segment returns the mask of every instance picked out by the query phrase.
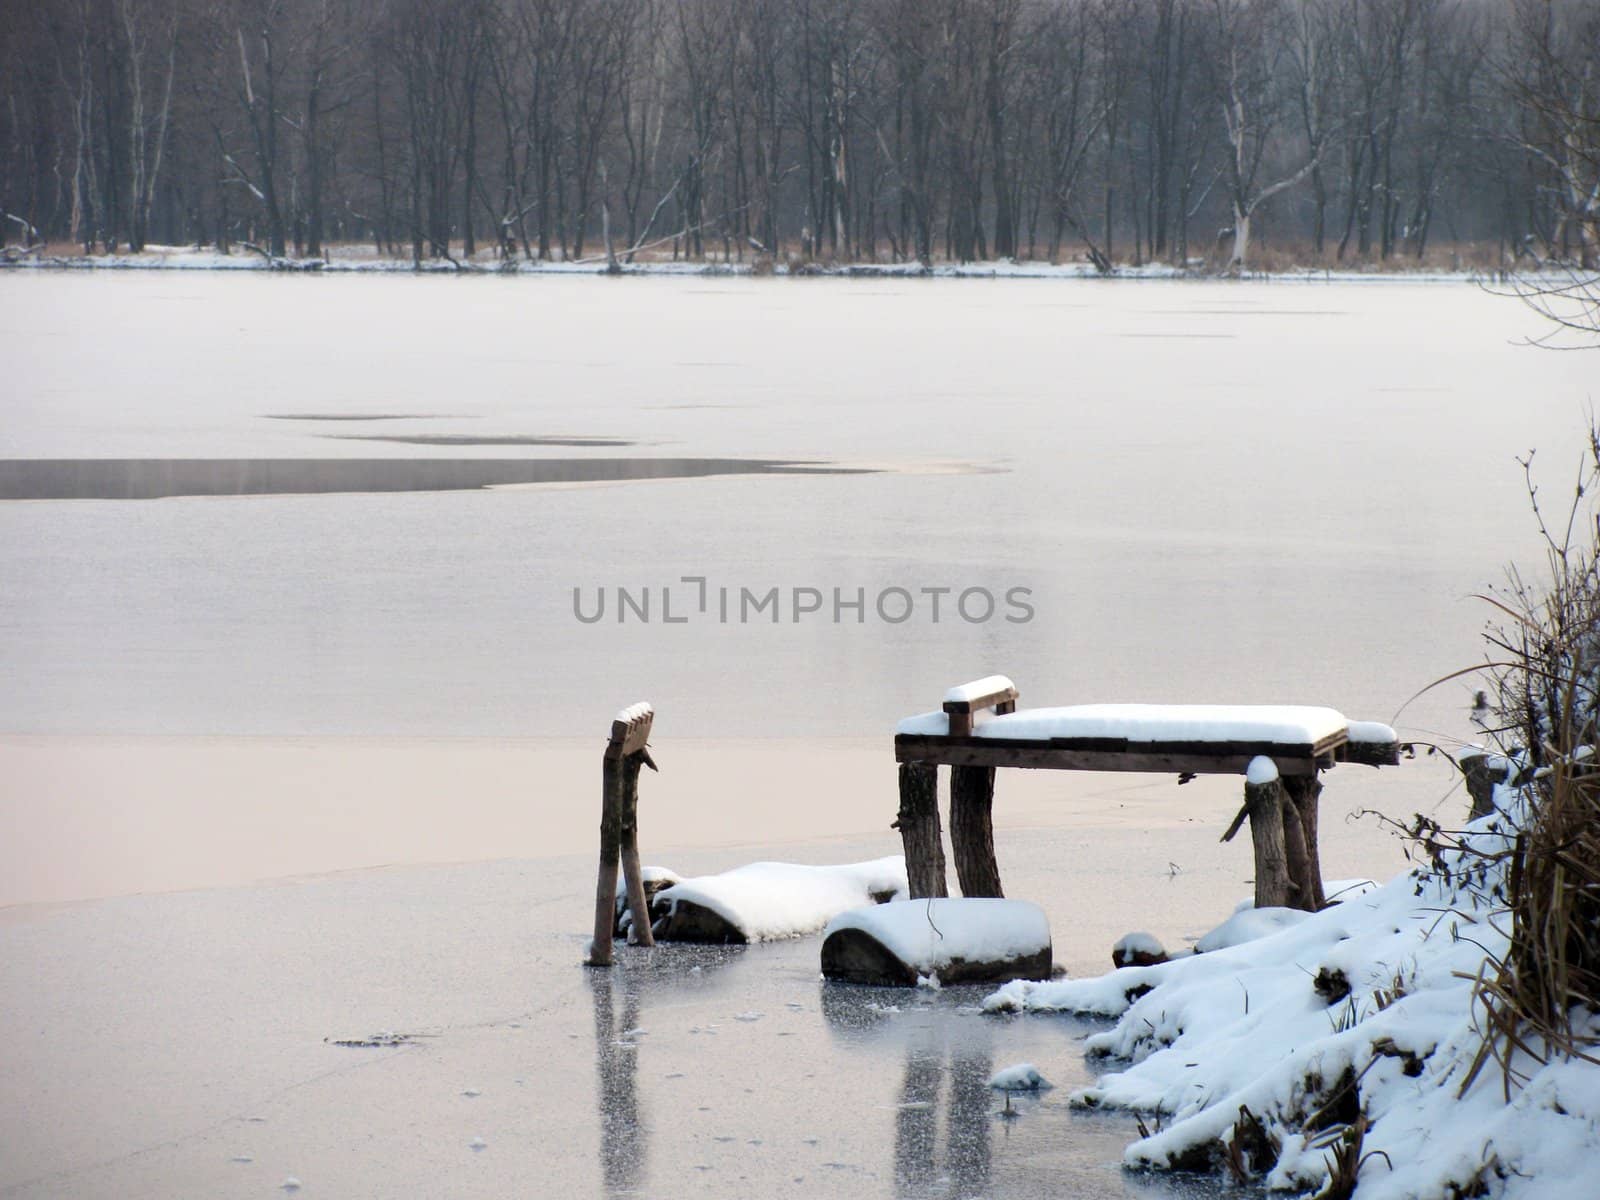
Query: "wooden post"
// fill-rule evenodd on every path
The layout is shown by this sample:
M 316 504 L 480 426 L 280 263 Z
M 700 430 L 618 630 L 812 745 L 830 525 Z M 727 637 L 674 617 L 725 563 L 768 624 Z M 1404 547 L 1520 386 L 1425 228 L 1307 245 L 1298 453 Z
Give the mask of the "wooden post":
M 646 747 L 653 723 L 653 711 L 648 704 L 637 704 L 621 711 L 613 721 L 611 735 L 604 752 L 602 768 L 602 811 L 594 929 L 588 964 L 607 967 L 613 963 L 613 934 L 616 917 L 616 889 L 619 861 L 625 873 L 625 885 L 633 919 L 634 940 L 645 947 L 654 944 L 637 849 L 637 778 L 642 765 L 656 769 Z
M 621 760 L 608 755 L 603 759 L 602 778 L 602 814 L 600 826 L 600 844 L 593 939 L 588 964 L 595 966 L 610 966 L 613 961 L 613 931 L 616 918 L 615 904 L 621 834 Z
M 1245 804 L 1248 811 L 1255 861 L 1255 904 L 1256 908 L 1288 906 L 1290 899 L 1290 882 L 1284 838 L 1283 793 L 1278 778 L 1259 784 L 1245 783 Z
M 1475 820 L 1494 811 L 1494 788 L 1505 782 L 1510 764 L 1504 757 L 1485 753 L 1475 753 L 1461 756 L 1459 763 L 1471 801 L 1468 820 Z
M 951 840 L 956 869 L 963 897 L 1004 897 L 993 844 L 992 821 L 995 768 L 991 766 L 952 766 L 951 771 Z
M 896 826 L 900 831 L 904 848 L 910 897 L 916 899 L 947 896 L 946 873 L 937 800 L 937 766 L 927 763 L 909 762 L 901 764 L 899 772 L 900 807 Z
M 1319 774 L 1307 775 L 1285 775 L 1281 780 L 1285 798 L 1284 819 L 1291 877 L 1299 890 L 1295 905 L 1309 911 L 1319 911 L 1327 905 L 1320 864 L 1318 807 L 1322 787 Z M 1295 836 L 1298 832 L 1303 848 L 1303 858 L 1297 866 Z
M 640 750 L 620 760 L 620 855 L 628 904 L 632 914 L 630 940 L 637 945 L 648 947 L 655 945 L 648 903 L 644 887 L 637 840 L 638 779 L 641 769 L 648 757 L 647 752 Z

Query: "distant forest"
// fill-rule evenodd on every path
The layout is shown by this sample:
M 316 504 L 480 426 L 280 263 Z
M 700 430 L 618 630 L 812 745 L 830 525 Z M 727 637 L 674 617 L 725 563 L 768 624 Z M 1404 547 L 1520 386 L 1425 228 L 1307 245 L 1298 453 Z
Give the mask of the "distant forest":
M 0 205 L 8 244 L 71 243 L 91 252 L 185 243 L 319 257 L 331 243 L 365 244 L 394 257 L 626 260 L 637 255 L 744 260 L 891 261 L 1022 259 L 1206 263 L 1237 270 L 1268 250 L 1316 263 L 1407 263 L 1444 244 L 1492 263 L 1555 259 L 1595 266 L 1600 189 L 1600 0 L 0 0 Z

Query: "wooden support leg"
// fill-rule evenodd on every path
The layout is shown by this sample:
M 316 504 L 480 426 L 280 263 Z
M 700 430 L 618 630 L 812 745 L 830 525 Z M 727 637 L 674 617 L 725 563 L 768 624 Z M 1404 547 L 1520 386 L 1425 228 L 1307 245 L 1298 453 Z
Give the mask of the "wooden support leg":
M 654 941 L 648 904 L 642 878 L 637 836 L 638 781 L 643 755 L 637 752 L 621 759 L 620 828 L 620 856 L 628 904 L 632 914 L 630 941 L 641 946 L 654 946 Z
M 928 763 L 910 762 L 901 764 L 899 772 L 900 807 L 896 824 L 902 836 L 911 898 L 947 897 L 946 872 L 937 799 L 937 766 Z
M 1318 839 L 1318 806 L 1322 787 L 1319 774 L 1302 776 L 1286 776 L 1281 780 L 1285 795 L 1284 814 L 1286 830 L 1297 826 L 1304 844 L 1304 862 L 1297 872 L 1291 858 L 1291 872 L 1295 882 L 1300 885 L 1301 893 L 1296 899 L 1296 906 L 1311 911 L 1320 911 L 1327 903 L 1323 884 Z M 1293 856 L 1293 841 L 1289 849 Z
M 600 827 L 600 846 L 593 941 L 588 963 L 595 966 L 610 966 L 613 961 L 613 928 L 615 920 L 615 898 L 621 838 L 622 780 L 621 760 L 606 756 L 603 760 L 602 789 L 602 817 Z
M 1245 799 L 1249 816 L 1255 863 L 1255 904 L 1256 908 L 1288 906 L 1290 899 L 1290 883 L 1284 839 L 1283 794 L 1278 779 L 1260 784 L 1245 783 Z
M 992 814 L 995 768 L 987 766 L 952 766 L 951 771 L 951 841 L 957 874 L 963 897 L 1003 897 L 1003 892 L 993 844 Z

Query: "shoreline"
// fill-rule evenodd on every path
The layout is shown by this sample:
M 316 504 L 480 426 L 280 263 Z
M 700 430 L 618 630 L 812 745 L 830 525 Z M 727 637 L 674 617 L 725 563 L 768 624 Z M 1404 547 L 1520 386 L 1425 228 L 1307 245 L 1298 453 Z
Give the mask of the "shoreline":
M 1272 271 L 1248 271 L 1236 278 L 1202 268 L 1188 268 L 1158 263 L 1118 266 L 1103 274 L 1086 262 L 994 261 L 924 265 L 917 263 L 774 264 L 761 268 L 750 262 L 650 261 L 609 267 L 603 259 L 568 262 L 518 260 L 514 262 L 431 260 L 416 265 L 409 260 L 371 257 L 269 258 L 200 250 L 163 248 L 134 255 L 88 255 L 48 256 L 29 254 L 0 259 L 0 270 L 43 271 L 249 271 L 279 274 L 351 274 L 514 277 L 755 278 L 900 280 L 905 279 L 983 279 L 1299 283 L 1482 284 L 1502 279 L 1504 274 L 1480 270 L 1307 268 Z

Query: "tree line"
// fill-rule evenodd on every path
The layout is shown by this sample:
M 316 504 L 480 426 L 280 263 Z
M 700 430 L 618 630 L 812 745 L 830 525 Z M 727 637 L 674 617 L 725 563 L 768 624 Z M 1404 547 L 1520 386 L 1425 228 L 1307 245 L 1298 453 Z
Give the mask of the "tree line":
M 1600 0 L 50 0 L 0 0 L 0 209 L 9 242 L 74 242 L 88 252 L 142 249 L 148 243 L 252 247 L 269 256 L 322 256 L 331 243 L 366 243 L 392 257 L 624 261 L 643 254 L 740 260 L 899 261 L 1084 258 L 1097 264 L 1198 261 L 1239 271 L 1263 241 L 1319 262 L 1417 261 L 1436 243 L 1492 245 L 1497 262 L 1520 256 L 1596 265 L 1600 178 Z

